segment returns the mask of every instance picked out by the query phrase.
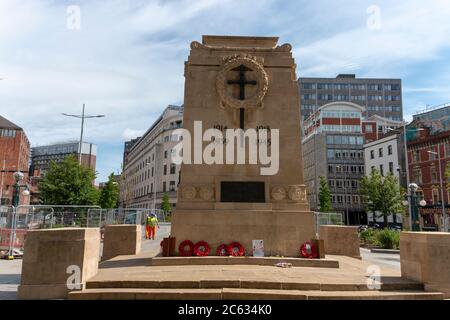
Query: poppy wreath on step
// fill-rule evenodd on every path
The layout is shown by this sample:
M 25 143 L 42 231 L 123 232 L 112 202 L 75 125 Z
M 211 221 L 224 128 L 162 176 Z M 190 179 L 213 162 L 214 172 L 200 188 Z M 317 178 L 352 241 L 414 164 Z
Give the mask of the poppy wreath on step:
M 181 242 L 178 249 L 180 256 L 192 256 L 194 252 L 194 245 L 192 241 L 188 240 L 183 240 L 185 241 Z
M 217 248 L 216 253 L 216 255 L 219 256 L 229 256 L 228 246 L 226 244 L 222 244 Z
M 315 245 L 308 241 L 309 242 L 304 243 L 300 248 L 300 253 L 301 257 L 306 258 L 311 258 L 309 259 L 316 258 L 317 258 L 318 254 Z
M 211 250 L 210 247 L 207 242 L 206 242 L 202 240 L 202 241 L 197 242 L 194 247 L 194 255 L 197 256 L 208 256 Z
M 230 256 L 244 256 L 245 251 L 243 246 L 238 242 L 232 242 L 228 247 L 228 252 Z

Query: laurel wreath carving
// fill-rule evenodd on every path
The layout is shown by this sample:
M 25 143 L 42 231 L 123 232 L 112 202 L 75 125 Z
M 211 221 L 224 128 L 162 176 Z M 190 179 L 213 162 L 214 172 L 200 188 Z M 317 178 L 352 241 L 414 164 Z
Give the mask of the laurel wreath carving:
M 258 107 L 262 107 L 262 102 L 267 94 L 269 82 L 267 74 L 262 64 L 257 61 L 257 58 L 249 55 L 241 54 L 237 54 L 223 58 L 224 66 L 219 72 L 216 79 L 216 88 L 222 103 L 226 106 L 236 109 L 254 109 Z M 253 97 L 243 100 L 236 99 L 227 92 L 227 72 L 241 65 L 244 65 L 256 73 L 257 77 L 257 92 Z

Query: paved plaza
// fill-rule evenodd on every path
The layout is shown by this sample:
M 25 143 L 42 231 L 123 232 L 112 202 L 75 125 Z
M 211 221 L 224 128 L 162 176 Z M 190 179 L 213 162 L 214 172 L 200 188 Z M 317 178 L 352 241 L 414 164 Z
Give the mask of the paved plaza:
M 124 268 L 131 267 L 130 269 L 126 269 L 127 279 L 133 279 L 162 280 L 170 278 L 182 278 L 186 280 L 193 280 L 208 276 L 218 279 L 225 279 L 231 275 L 239 274 L 239 277 L 245 277 L 249 279 L 255 279 L 257 273 L 264 277 L 267 281 L 272 280 L 289 279 L 304 282 L 313 281 L 307 279 L 313 279 L 330 284 L 355 282 L 361 285 L 366 285 L 366 280 L 364 267 L 372 264 L 379 265 L 382 271 L 382 275 L 388 277 L 398 277 L 400 273 L 399 254 L 372 253 L 366 249 L 361 249 L 362 262 L 360 264 L 354 259 L 343 257 L 332 257 L 339 259 L 341 269 L 311 268 L 295 268 L 285 269 L 266 266 L 224 266 L 218 269 L 207 266 L 169 266 L 152 267 L 152 273 L 147 272 L 149 267 L 148 260 L 160 253 L 160 240 L 170 234 L 170 225 L 162 225 L 157 235 L 157 239 L 153 241 L 143 241 L 142 253 L 135 257 L 120 257 L 101 263 L 99 275 L 94 279 L 98 280 L 119 278 L 125 272 Z M 17 288 L 20 282 L 20 275 L 22 264 L 22 260 L 0 260 L 0 300 L 9 300 L 17 298 Z
M 0 260 L 0 300 L 12 300 L 17 299 L 17 289 L 20 283 L 20 275 L 22 267 L 22 260 L 19 259 L 10 261 L 6 260 Z M 170 225 L 161 225 L 161 227 L 158 231 L 156 240 L 144 240 L 142 244 L 142 251 L 153 256 L 158 254 L 160 249 L 160 242 L 163 238 L 168 236 L 170 232 Z

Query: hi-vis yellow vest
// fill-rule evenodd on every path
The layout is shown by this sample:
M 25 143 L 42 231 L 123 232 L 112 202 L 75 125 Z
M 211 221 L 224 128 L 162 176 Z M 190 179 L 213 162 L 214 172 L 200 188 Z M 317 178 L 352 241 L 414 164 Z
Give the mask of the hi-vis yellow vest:
M 157 219 L 156 217 L 148 217 L 147 220 L 147 224 L 152 227 L 157 225 L 158 220 Z

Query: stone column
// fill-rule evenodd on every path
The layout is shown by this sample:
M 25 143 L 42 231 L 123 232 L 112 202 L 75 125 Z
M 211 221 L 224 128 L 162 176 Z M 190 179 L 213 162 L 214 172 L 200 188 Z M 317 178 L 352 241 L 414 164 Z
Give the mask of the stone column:
M 108 225 L 105 229 L 102 260 L 108 260 L 117 256 L 122 255 L 135 255 L 141 252 L 141 246 L 142 232 L 141 225 Z
M 444 293 L 445 298 L 450 298 L 450 233 L 436 232 L 402 232 L 400 236 L 400 257 L 402 277 L 423 283 L 426 291 L 438 291 Z
M 360 259 L 360 244 L 358 234 L 358 228 L 353 226 L 324 225 L 320 226 L 319 235 L 320 240 L 324 240 L 324 244 L 325 254 L 342 255 L 356 258 Z
M 22 268 L 21 283 L 18 290 L 19 299 L 35 300 L 50 299 L 65 299 L 69 291 L 82 290 L 87 280 L 97 274 L 98 270 L 100 247 L 100 233 L 98 228 L 66 228 L 64 229 L 38 230 L 29 232 L 26 236 Z

